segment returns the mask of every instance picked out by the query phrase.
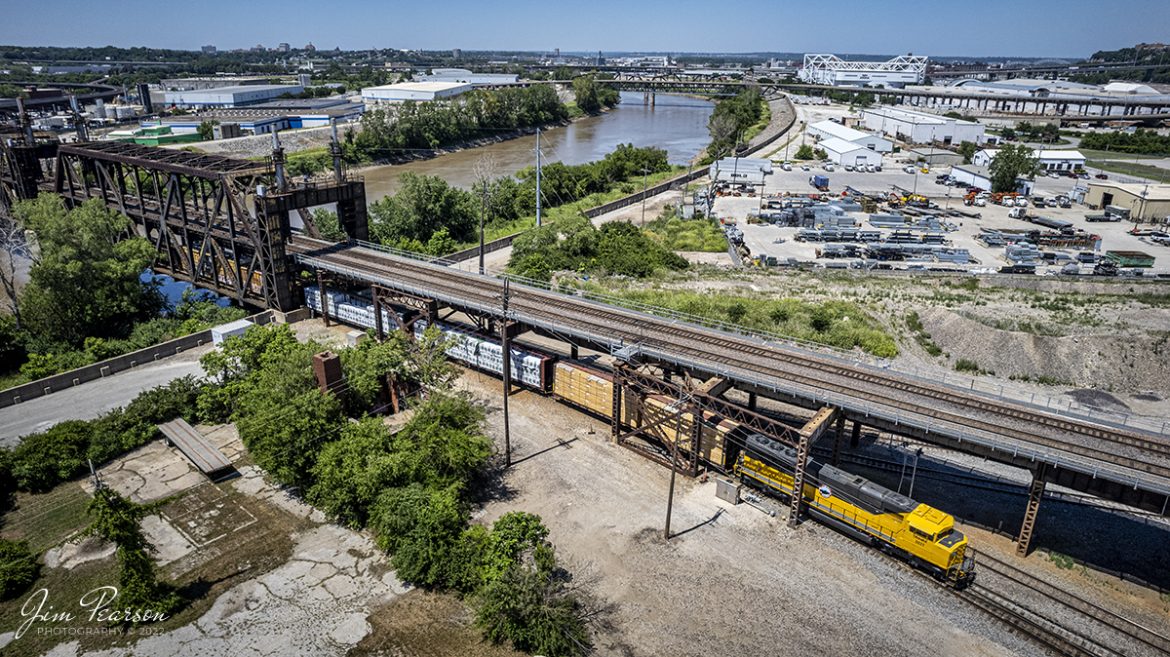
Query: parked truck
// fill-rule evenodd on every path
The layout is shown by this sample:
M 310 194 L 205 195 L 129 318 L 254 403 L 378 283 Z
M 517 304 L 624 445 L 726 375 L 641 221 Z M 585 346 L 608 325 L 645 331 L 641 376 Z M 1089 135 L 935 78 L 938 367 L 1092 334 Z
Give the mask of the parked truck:
M 1128 220 L 1130 215 L 1129 209 L 1117 206 L 1107 205 L 1102 213 L 1090 214 L 1086 214 L 1086 221 L 1093 222 L 1118 222 Z
M 809 181 L 811 185 L 820 191 L 829 191 L 829 179 L 827 176 L 819 175 L 815 175 L 810 177 Z

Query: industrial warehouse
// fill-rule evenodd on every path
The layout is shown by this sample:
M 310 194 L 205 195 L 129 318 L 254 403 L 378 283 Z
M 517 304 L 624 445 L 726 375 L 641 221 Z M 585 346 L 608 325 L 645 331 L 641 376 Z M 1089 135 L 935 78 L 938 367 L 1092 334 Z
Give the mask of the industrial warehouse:
M 1170 654 L 1170 361 L 1170 102 L 1170 45 L 1114 40 L 1132 4 L 1055 12 L 1024 38 L 972 26 L 968 7 L 857 6 L 849 17 L 883 47 L 824 21 L 825 7 L 765 9 L 730 35 L 732 52 L 688 52 L 713 35 L 708 21 L 631 5 L 617 15 L 547 6 L 534 14 L 439 2 L 422 13 L 341 3 L 297 33 L 262 3 L 244 37 L 214 22 L 191 44 L 124 43 L 116 24 L 140 29 L 145 18 L 95 11 L 40 21 L 17 9 L 5 43 L 60 42 L 83 27 L 101 47 L 0 45 L 0 578 L 0 652 L 15 657 L 257 653 L 258 657 L 740 655 L 934 655 L 1112 657 Z M 122 624 L 59 614 L 97 589 L 108 608 L 166 613 Z M 813 53 L 759 51 L 795 30 L 816 34 Z M 500 29 L 541 34 L 541 51 L 512 50 Z M 181 8 L 158 5 L 152 22 L 197 25 Z M 624 42 L 649 23 L 665 36 Z M 468 33 L 435 20 L 449 15 L 477 28 Z

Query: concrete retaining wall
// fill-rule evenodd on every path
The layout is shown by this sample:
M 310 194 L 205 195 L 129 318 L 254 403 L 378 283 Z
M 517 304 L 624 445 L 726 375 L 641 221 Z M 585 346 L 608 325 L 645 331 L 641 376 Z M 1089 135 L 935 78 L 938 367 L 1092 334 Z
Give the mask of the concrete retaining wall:
M 91 381 L 109 376 L 115 373 L 153 362 L 211 342 L 211 330 L 208 329 L 140 350 L 129 353 L 0 391 L 0 408 L 17 404 Z M 262 325 L 272 322 L 273 316 L 269 310 L 247 318 L 255 324 Z

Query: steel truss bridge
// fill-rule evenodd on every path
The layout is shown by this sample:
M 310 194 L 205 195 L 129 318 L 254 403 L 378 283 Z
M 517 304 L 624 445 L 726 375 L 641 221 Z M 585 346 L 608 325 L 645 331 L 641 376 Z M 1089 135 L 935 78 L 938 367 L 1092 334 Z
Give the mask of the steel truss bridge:
M 155 245 L 157 269 L 250 305 L 290 311 L 303 305 L 298 270 L 309 271 L 332 284 L 370 290 L 376 304 L 391 303 L 434 319 L 441 311 L 463 313 L 484 330 L 499 331 L 504 341 L 528 331 L 592 349 L 616 356 L 613 440 L 632 447 L 641 428 L 622 425 L 620 413 L 624 389 L 639 400 L 650 394 L 677 396 L 697 415 L 709 410 L 799 450 L 800 474 L 812 445 L 835 424 L 835 452 L 849 422 L 855 443 L 862 426 L 945 446 L 1030 470 L 1034 478 L 1018 546 L 1026 552 L 1046 485 L 1064 486 L 1165 516 L 1170 498 L 1170 438 L 1162 431 L 1124 426 L 892 371 L 844 354 L 742 333 L 699 326 L 682 317 L 665 317 L 525 284 L 511 285 L 507 312 L 502 311 L 503 279 L 466 272 L 366 243 L 365 183 L 344 174 L 336 147 L 334 176 L 294 185 L 283 176 L 283 154 L 278 145 L 270 162 L 253 162 L 167 149 L 108 142 L 63 144 L 5 141 L 0 160 L 0 206 L 43 192 L 57 193 L 70 205 L 96 198 L 132 219 L 135 232 Z M 335 202 L 350 242 L 334 243 L 315 238 L 311 218 L 301 210 Z M 814 411 L 813 420 L 797 430 L 756 408 L 758 396 Z M 697 469 L 698 433 L 686 444 L 675 443 L 645 455 L 666 454 L 682 472 Z M 292 231 L 290 213 L 303 214 L 304 234 Z M 725 394 L 732 388 L 749 397 L 746 405 L 729 401 Z

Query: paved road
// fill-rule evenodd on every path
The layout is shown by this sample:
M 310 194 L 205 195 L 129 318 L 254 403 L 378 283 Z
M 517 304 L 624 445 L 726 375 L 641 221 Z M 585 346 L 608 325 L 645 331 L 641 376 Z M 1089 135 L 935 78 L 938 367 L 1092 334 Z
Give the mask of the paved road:
M 11 447 L 18 443 L 20 437 L 45 429 L 67 419 L 91 419 L 119 406 L 124 406 L 141 391 L 161 385 L 190 374 L 198 375 L 202 373 L 197 359 L 211 349 L 209 344 L 153 363 L 128 370 L 69 389 L 12 406 L 0 409 L 0 446 Z

